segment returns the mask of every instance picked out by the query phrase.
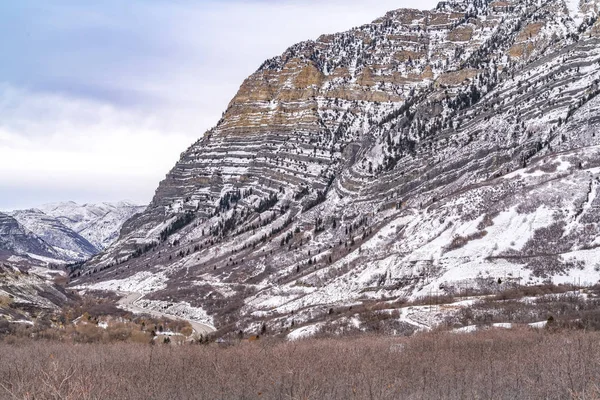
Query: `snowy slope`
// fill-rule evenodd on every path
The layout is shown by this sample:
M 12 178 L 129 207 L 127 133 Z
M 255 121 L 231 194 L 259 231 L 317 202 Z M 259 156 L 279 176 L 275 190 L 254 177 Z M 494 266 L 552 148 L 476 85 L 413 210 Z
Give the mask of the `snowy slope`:
M 60 254 L 63 259 L 70 261 L 84 261 L 100 251 L 93 245 L 77 233 L 64 225 L 57 219 L 47 215 L 41 211 L 36 209 L 29 210 L 23 210 L 10 213 L 20 224 L 43 240 L 45 243 L 54 248 L 55 251 Z
M 61 255 L 47 243 L 24 227 L 14 218 L 4 213 L 0 213 L 0 251 L 7 254 L 24 255 L 35 255 L 44 258 L 55 260 L 61 260 Z
M 129 202 L 90 204 L 79 205 L 73 202 L 67 202 L 43 206 L 38 209 L 17 210 L 7 214 L 0 214 L 0 249 L 5 255 L 24 256 L 22 264 L 27 264 L 27 259 L 32 266 L 38 264 L 35 260 L 45 263 L 75 262 L 87 260 L 117 239 L 122 226 L 131 216 L 145 209 Z
M 71 229 L 83 237 L 98 249 L 103 249 L 107 247 L 117 239 L 122 225 L 135 214 L 143 211 L 145 207 L 128 202 L 124 201 L 116 203 L 80 204 L 73 202 L 67 202 L 42 205 L 39 209 L 47 215 L 55 218 L 65 226 Z

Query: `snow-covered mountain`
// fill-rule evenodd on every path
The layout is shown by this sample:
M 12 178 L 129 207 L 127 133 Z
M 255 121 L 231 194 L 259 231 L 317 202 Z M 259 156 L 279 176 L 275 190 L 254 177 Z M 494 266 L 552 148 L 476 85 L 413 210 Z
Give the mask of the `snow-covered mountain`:
M 87 240 L 74 231 L 63 224 L 56 218 L 50 216 L 37 209 L 31 209 L 12 212 L 11 216 L 17 220 L 21 225 L 41 239 L 58 253 L 62 259 L 70 261 L 83 261 L 98 253 L 103 248 L 97 248 Z
M 125 222 L 134 215 L 143 211 L 146 206 L 140 206 L 126 201 L 122 201 L 117 203 L 79 204 L 72 202 L 66 202 L 49 204 L 39 207 L 45 214 L 53 217 L 86 239 L 98 249 L 103 249 L 109 246 L 118 238 L 121 227 Z
M 436 291 L 451 294 L 466 286 L 475 287 L 499 280 L 526 283 L 546 281 L 596 283 L 600 277 L 600 27 L 597 1 L 530 0 L 500 1 L 442 1 L 434 11 L 397 10 L 353 30 L 294 45 L 281 55 L 267 61 L 244 82 L 217 125 L 189 148 L 158 187 L 154 199 L 145 211 L 124 224 L 119 241 L 86 264 L 75 284 L 113 290 L 132 288 L 145 294 L 148 302 L 202 308 L 213 317 L 217 327 L 253 328 L 266 321 L 271 331 L 283 330 L 294 323 L 327 319 L 335 307 L 349 307 L 359 302 L 424 296 Z
M 17 255 L 36 256 L 47 259 L 60 259 L 60 254 L 43 240 L 39 237 L 24 227 L 14 218 L 4 213 L 0 213 L 0 251 L 6 255 Z
M 46 205 L 34 209 L 18 210 L 5 214 L 0 214 L 0 251 L 18 256 L 27 256 L 50 262 L 66 262 L 83 261 L 98 253 L 118 238 L 119 232 L 124 222 L 145 208 L 128 202 L 91 204 L 80 205 L 73 202 L 67 202 Z

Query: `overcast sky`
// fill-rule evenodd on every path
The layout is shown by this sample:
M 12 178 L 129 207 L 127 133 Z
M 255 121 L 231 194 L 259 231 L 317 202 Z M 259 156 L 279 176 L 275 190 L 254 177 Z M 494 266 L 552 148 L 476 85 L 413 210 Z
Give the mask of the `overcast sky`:
M 50 202 L 72 200 L 80 202 L 116 201 L 126 199 L 145 204 L 149 202 L 158 184 L 188 146 L 215 124 L 244 79 L 266 59 L 282 53 L 287 47 L 302 40 L 315 39 L 321 34 L 342 31 L 370 22 L 390 10 L 405 7 L 429 9 L 437 2 L 429 0 L 237 0 L 223 1 L 159 0 L 104 0 L 95 2 L 76 0 L 20 0 L 0 2 L 0 177 L 0 211 L 30 207 Z

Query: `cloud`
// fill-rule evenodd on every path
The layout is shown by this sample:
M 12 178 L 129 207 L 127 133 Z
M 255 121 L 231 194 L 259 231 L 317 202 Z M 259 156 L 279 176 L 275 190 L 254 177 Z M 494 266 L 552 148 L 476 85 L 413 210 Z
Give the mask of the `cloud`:
M 25 204 L 31 206 L 49 201 L 56 201 L 61 188 L 66 193 L 93 193 L 101 196 L 96 200 L 113 200 L 127 197 L 137 201 L 148 201 L 157 183 L 174 164 L 180 152 L 190 144 L 190 138 L 187 134 L 169 131 L 154 117 L 90 100 L 75 99 L 52 94 L 36 94 L 5 86 L 0 89 L 0 115 L 10 115 L 0 121 L 0 187 L 4 187 L 2 208 L 18 206 L 21 201 L 19 193 L 37 191 L 43 196 L 44 189 L 53 193 L 52 198 L 41 198 Z
M 320 34 L 341 31 L 372 21 L 389 10 L 401 7 L 432 8 L 434 2 L 380 0 L 375 3 L 356 0 L 211 1 L 163 0 L 107 0 L 100 2 L 22 0 L 0 5 L 0 34 L 12 40 L 0 42 L 0 51 L 4 55 L 0 72 L 0 209 L 30 206 L 50 201 L 71 200 L 89 201 L 130 199 L 141 202 L 149 201 L 157 185 L 185 149 L 216 122 L 244 79 L 266 59 L 282 53 L 288 47 L 302 40 L 317 38 Z

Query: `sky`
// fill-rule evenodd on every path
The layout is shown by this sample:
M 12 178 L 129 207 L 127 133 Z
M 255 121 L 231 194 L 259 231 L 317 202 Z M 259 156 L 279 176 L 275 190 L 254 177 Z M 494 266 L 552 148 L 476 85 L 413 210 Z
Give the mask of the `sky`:
M 222 0 L 218 1 L 166 0 L 105 0 L 97 2 L 74 0 L 19 0 L 0 2 L 0 198 L 0 210 L 22 209 L 57 201 L 94 202 L 128 200 L 147 205 L 158 185 L 186 149 L 216 123 L 243 81 L 267 59 L 279 54 L 295 43 L 368 23 L 391 10 L 405 7 L 427 9 L 434 7 L 436 0 Z

